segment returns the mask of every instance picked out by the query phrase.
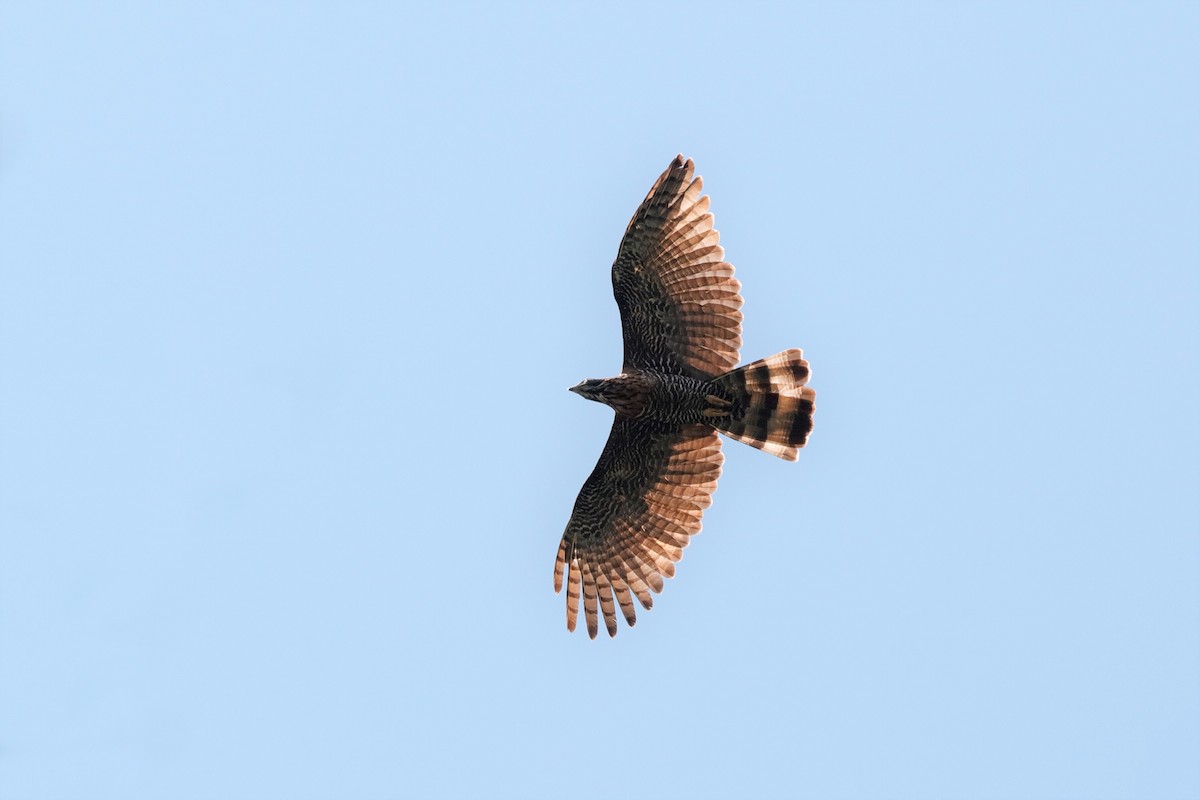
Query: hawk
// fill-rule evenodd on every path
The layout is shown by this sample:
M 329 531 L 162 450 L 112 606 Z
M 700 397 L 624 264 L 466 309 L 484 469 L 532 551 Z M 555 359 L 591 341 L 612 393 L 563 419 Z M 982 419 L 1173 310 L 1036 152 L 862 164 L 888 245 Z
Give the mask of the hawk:
M 613 287 L 622 322 L 624 361 L 620 376 L 585 380 L 570 391 L 613 407 L 616 418 L 600 459 L 578 496 L 558 550 L 554 574 L 555 593 L 566 583 L 567 628 L 575 630 L 581 597 L 590 638 L 597 637 L 599 608 L 610 636 L 616 636 L 618 605 L 629 627 L 636 623 L 634 597 L 647 611 L 691 538 L 700 531 L 702 511 L 710 505 L 723 462 L 718 432 L 784 459 L 796 460 L 812 428 L 815 392 L 807 384 L 810 370 L 801 350 L 792 349 L 738 368 L 743 301 L 732 265 L 726 262 L 694 162 L 679 155 L 659 177 L 629 223 L 612 268 Z

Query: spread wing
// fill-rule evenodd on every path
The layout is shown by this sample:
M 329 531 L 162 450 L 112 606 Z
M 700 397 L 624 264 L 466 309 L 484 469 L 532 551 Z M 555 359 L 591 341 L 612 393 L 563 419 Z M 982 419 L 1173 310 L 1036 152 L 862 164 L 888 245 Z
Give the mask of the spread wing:
M 617 604 L 631 627 L 636 621 L 633 596 L 648 610 L 652 605 L 651 592 L 661 592 L 663 579 L 673 576 L 674 568 L 690 538 L 701 530 L 701 512 L 710 505 L 723 460 L 716 431 L 705 425 L 675 426 L 618 415 L 598 463 L 581 490 L 559 548 L 554 575 L 555 593 L 561 590 L 566 575 L 567 629 L 575 630 L 581 595 L 589 634 L 594 639 L 598 632 L 597 603 L 601 609 L 609 635 L 615 637 Z
M 653 367 L 700 377 L 714 377 L 736 367 L 741 344 L 742 298 L 732 265 L 726 262 L 706 196 L 701 196 L 702 178 L 693 179 L 694 163 L 678 155 L 665 172 L 660 176 L 629 223 L 613 267 L 614 293 L 621 313 L 624 342 L 624 369 Z

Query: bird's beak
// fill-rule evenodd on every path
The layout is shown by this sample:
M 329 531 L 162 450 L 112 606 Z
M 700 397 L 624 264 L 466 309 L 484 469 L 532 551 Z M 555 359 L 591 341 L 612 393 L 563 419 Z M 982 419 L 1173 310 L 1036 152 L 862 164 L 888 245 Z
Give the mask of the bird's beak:
M 577 386 L 570 387 L 569 390 L 570 391 L 574 393 L 580 393 L 581 385 L 575 385 Z

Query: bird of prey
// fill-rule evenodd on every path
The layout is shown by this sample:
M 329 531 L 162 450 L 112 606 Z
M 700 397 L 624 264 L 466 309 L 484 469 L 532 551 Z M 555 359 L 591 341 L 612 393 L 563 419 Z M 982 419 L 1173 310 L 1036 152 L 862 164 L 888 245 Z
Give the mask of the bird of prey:
M 727 263 L 693 162 L 679 155 L 659 177 L 629 223 L 612 268 L 613 287 L 622 322 L 624 361 L 620 376 L 585 380 L 570 391 L 613 407 L 616 418 L 600 459 L 580 492 L 558 550 L 554 574 L 556 594 L 566 581 L 567 628 L 575 630 L 581 597 L 589 636 L 598 635 L 598 607 L 610 636 L 617 635 L 617 605 L 630 626 L 636 624 L 634 597 L 648 610 L 692 536 L 700 532 L 702 510 L 710 505 L 723 460 L 718 432 L 784 459 L 795 461 L 811 430 L 815 393 L 807 384 L 810 370 L 801 350 L 794 348 L 738 368 L 743 301 L 732 265 Z

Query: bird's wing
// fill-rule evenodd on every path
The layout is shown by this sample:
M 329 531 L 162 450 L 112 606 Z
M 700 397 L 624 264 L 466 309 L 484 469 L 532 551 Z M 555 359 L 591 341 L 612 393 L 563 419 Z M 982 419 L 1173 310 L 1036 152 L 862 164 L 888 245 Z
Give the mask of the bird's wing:
M 741 344 L 742 298 L 732 265 L 726 262 L 706 196 L 701 196 L 702 178 L 693 178 L 694 163 L 678 155 L 656 182 L 628 225 L 613 266 L 614 292 L 622 318 L 625 368 L 667 368 L 700 377 L 713 377 L 736 367 Z
M 554 575 L 555 593 L 561 590 L 566 576 L 567 629 L 575 629 L 581 595 L 589 636 L 596 637 L 598 603 L 610 636 L 616 636 L 618 604 L 629 626 L 636 624 L 633 596 L 648 610 L 652 605 L 651 592 L 660 592 L 691 536 L 700 531 L 702 511 L 710 505 L 723 462 L 718 434 L 708 425 L 675 426 L 618 415 L 598 463 L 581 490 L 558 551 Z

